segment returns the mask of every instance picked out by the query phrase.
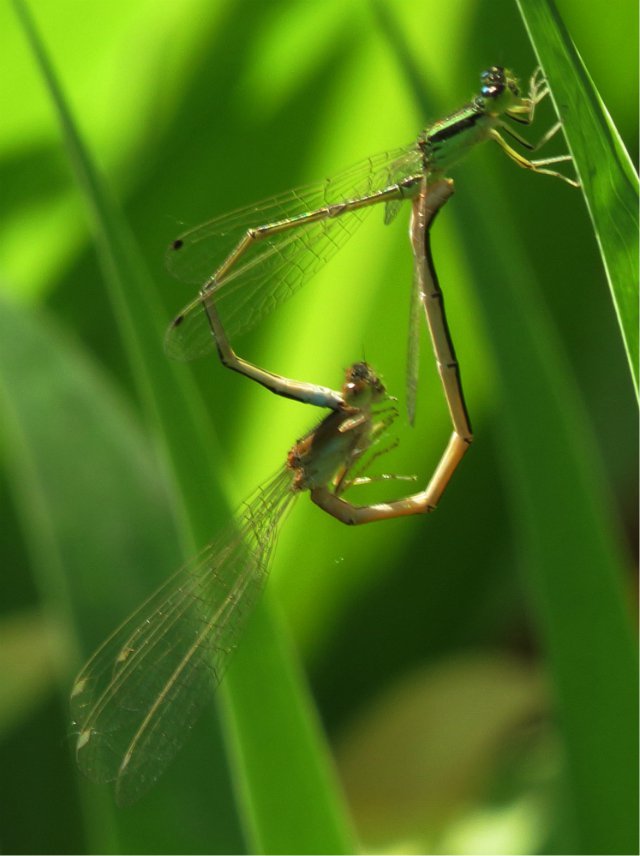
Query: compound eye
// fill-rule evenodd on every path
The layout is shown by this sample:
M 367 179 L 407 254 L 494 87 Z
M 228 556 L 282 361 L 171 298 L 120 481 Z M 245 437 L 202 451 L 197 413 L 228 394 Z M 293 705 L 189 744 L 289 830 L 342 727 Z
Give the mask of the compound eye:
M 489 79 L 499 78 L 503 77 L 504 71 L 502 67 L 497 66 L 493 66 L 482 72 L 480 77 L 482 81 Z
M 359 362 L 351 365 L 347 371 L 346 380 L 352 382 L 365 381 L 370 377 L 371 371 L 367 363 L 363 362 Z
M 483 86 L 481 90 L 482 95 L 488 98 L 496 98 L 503 91 L 504 87 L 501 85 L 494 83 L 492 84 Z
M 481 79 L 482 85 L 481 90 L 481 94 L 487 98 L 496 98 L 503 92 L 506 85 L 504 71 L 503 67 L 493 66 L 481 74 Z

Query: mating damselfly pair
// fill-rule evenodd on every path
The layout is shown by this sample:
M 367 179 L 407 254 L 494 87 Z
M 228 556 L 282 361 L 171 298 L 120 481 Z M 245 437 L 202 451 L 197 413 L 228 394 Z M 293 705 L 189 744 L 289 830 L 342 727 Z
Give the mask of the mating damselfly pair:
M 539 69 L 532 75 L 527 96 L 522 96 L 513 73 L 495 66 L 482 74 L 480 94 L 458 111 L 428 126 L 410 146 L 372 157 L 331 179 L 293 191 L 215 219 L 177 238 L 168 251 L 168 265 L 175 274 L 200 285 L 199 293 L 174 320 L 167 333 L 166 348 L 170 356 L 191 360 L 216 348 L 223 363 L 278 394 L 331 410 L 328 416 L 291 448 L 285 465 L 239 509 L 236 523 L 176 574 L 105 642 L 79 674 L 72 691 L 72 714 L 77 735 L 76 752 L 81 769 L 96 781 L 115 781 L 119 803 L 133 802 L 152 785 L 178 750 L 206 700 L 206 687 L 218 684 L 247 619 L 265 583 L 279 525 L 297 494 L 307 489 L 314 503 L 344 523 L 355 524 L 432 511 L 473 438 L 430 247 L 430 223 L 454 190 L 446 174 L 472 147 L 485 140 L 494 140 L 518 166 L 578 184 L 550 167 L 570 159 L 569 154 L 531 161 L 518 153 L 503 135 L 533 152 L 551 139 L 561 127 L 556 123 L 532 146 L 509 123 L 532 124 L 537 106 L 549 91 Z M 412 204 L 411 241 L 415 272 L 411 304 L 408 409 L 412 418 L 417 384 L 415 343 L 421 311 L 425 314 L 453 426 L 453 432 L 427 488 L 402 499 L 360 507 L 344 499 L 345 492 L 376 477 L 361 476 L 366 458 L 383 436 L 397 413 L 377 375 L 365 362 L 351 365 L 340 391 L 281 377 L 237 357 L 227 337 L 256 324 L 263 315 L 293 293 L 339 249 L 374 205 L 384 204 L 384 223 L 391 223 L 405 199 Z

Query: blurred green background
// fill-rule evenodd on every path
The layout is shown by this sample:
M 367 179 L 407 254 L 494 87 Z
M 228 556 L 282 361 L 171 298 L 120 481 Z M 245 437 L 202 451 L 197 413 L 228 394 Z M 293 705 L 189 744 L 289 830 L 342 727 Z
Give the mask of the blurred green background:
M 349 530 L 300 499 L 280 537 L 269 587 L 285 617 L 331 747 L 359 840 L 365 851 L 475 853 L 569 852 L 580 837 L 568 736 L 555 702 L 542 576 L 530 571 L 544 554 L 530 538 L 530 509 L 517 498 L 526 472 L 512 443 L 518 412 L 530 411 L 527 460 L 548 479 L 546 545 L 556 545 L 562 573 L 579 580 L 582 560 L 569 535 L 586 502 L 603 529 L 613 568 L 632 604 L 633 551 L 637 535 L 637 439 L 635 398 L 595 238 L 580 192 L 517 168 L 488 145 L 456 170 L 457 193 L 435 228 L 434 248 L 477 440 L 434 516 Z M 16 18 L 5 5 L 0 10 L 5 65 L 0 136 L 0 272 L 3 308 L 3 479 L 1 483 L 4 594 L 0 618 L 1 848 L 7 852 L 243 852 L 243 839 L 214 716 L 205 718 L 172 768 L 141 804 L 121 812 L 75 772 L 66 701 L 75 671 L 97 643 L 182 560 L 172 491 L 158 443 L 142 418 L 129 365 L 49 98 Z M 515 4 L 389 2 L 384 7 L 417 66 L 430 115 L 419 115 L 384 14 L 368 2 L 195 2 L 46 0 L 33 4 L 34 17 L 89 149 L 132 229 L 170 319 L 193 293 L 165 273 L 163 250 L 183 227 L 333 172 L 367 155 L 411 141 L 425 122 L 458 106 L 476 91 L 479 70 L 498 62 L 528 75 L 536 63 Z M 274 371 L 336 387 L 347 364 L 365 356 L 403 402 L 410 260 L 406 212 L 387 230 L 376 211 L 344 250 L 308 287 L 237 344 L 239 352 Z M 194 375 L 216 429 L 209 441 L 218 462 L 220 505 L 211 536 L 238 502 L 278 466 L 292 443 L 318 416 L 223 370 L 213 357 L 177 370 Z M 637 9 L 630 3 L 584 5 L 566 0 L 559 10 L 629 151 L 637 151 Z M 428 477 L 449 435 L 448 421 L 426 339 L 416 429 L 399 420 L 400 447 L 381 463 L 383 470 Z M 541 349 L 563 396 L 554 404 L 575 426 L 570 445 L 554 431 L 535 350 Z M 610 852 L 624 852 L 625 830 L 636 826 L 629 814 L 612 820 Z M 511 375 L 494 340 L 495 328 L 512 333 Z M 579 458 L 582 482 L 574 483 L 552 461 Z M 574 663 L 588 687 L 591 637 L 583 637 L 585 660 Z M 596 636 L 601 602 L 589 602 Z M 621 722 L 635 719 L 631 709 L 617 711 Z M 540 130 L 553 120 L 547 104 Z M 285 769 L 277 788 L 291 787 Z

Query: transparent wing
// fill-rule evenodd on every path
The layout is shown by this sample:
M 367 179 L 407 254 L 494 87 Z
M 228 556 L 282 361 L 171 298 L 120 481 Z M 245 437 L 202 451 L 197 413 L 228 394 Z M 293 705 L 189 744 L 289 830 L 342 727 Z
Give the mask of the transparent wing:
M 184 308 L 169 328 L 165 342 L 167 353 L 176 359 L 191 359 L 210 351 L 215 345 L 202 304 L 213 297 L 225 327 L 231 336 L 254 326 L 265 315 L 290 296 L 318 270 L 346 241 L 362 221 L 371 206 L 348 210 L 343 215 L 310 222 L 301 221 L 252 244 L 217 276 L 221 266 L 233 255 L 248 229 L 289 220 L 334 204 L 359 199 L 403 182 L 405 195 L 410 195 L 413 177 L 416 183 L 422 176 L 421 154 L 416 146 L 386 152 L 366 160 L 331 179 L 284 193 L 268 200 L 213 220 L 186 233 L 174 242 L 167 252 L 167 266 L 177 277 L 202 285 L 208 280 L 216 280 L 207 296 L 199 296 Z M 390 206 L 385 213 L 385 223 L 396 213 L 396 206 Z
M 182 745 L 208 698 L 207 689 L 219 683 L 246 621 L 263 589 L 279 524 L 295 495 L 291 490 L 291 472 L 282 469 L 247 501 L 238 524 L 231 526 L 152 595 L 95 653 L 75 680 L 71 695 L 72 719 L 77 732 L 76 753 L 79 766 L 90 779 L 99 782 L 115 781 L 117 802 L 127 805 L 137 800 L 156 781 Z

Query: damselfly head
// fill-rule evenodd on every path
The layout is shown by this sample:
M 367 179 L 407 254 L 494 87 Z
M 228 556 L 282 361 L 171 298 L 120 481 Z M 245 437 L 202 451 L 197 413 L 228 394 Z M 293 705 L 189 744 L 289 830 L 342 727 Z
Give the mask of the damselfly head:
M 492 112 L 502 112 L 512 104 L 514 99 L 519 98 L 518 80 L 510 70 L 499 66 L 493 66 L 481 73 L 481 98 L 485 100 L 485 105 L 490 108 Z
M 368 363 L 363 361 L 352 364 L 345 372 L 345 381 L 342 391 L 345 402 L 350 406 L 361 407 L 374 403 L 384 398 L 386 391 L 384 385 Z

